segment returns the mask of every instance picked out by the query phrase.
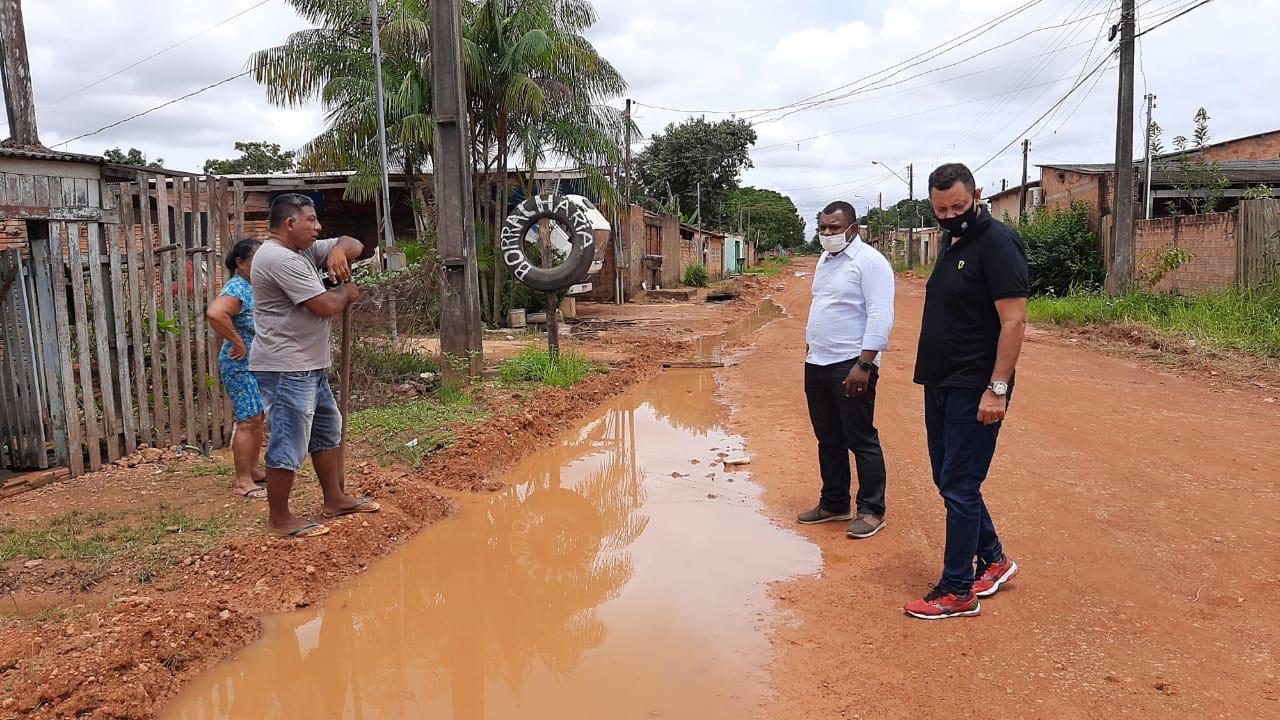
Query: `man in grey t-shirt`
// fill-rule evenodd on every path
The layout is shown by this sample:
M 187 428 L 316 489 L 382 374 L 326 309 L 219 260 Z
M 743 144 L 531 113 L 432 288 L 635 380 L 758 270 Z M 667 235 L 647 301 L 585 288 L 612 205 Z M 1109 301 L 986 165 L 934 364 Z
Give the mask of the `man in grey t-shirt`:
M 273 534 L 291 537 L 311 537 L 328 533 L 328 527 L 292 514 L 288 504 L 296 473 L 310 453 L 324 498 L 325 516 L 378 511 L 379 505 L 367 497 L 358 499 L 344 493 L 342 419 L 327 377 L 331 362 L 330 321 L 359 297 L 358 287 L 351 281 L 350 263 L 364 251 L 363 243 L 350 237 L 316 241 L 321 228 L 313 202 L 304 195 L 286 194 L 272 202 L 269 220 L 272 237 L 256 252 L 250 280 L 254 290 L 256 338 L 248 361 L 263 394 L 270 434 L 264 458 L 267 470 L 269 514 L 267 529 Z M 326 291 L 319 268 L 327 267 L 331 280 L 342 284 Z

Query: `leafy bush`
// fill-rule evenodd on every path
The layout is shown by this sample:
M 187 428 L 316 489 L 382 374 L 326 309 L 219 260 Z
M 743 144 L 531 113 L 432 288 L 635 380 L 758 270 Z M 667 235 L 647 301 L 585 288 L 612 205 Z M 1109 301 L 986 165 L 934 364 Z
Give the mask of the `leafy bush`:
M 530 346 L 515 357 L 502 362 L 500 366 L 500 379 L 506 383 L 527 382 L 536 382 L 561 387 L 570 387 L 584 378 L 594 370 L 589 360 L 583 355 L 573 352 L 561 352 L 553 360 L 547 350 Z
M 1106 274 L 1098 234 L 1089 229 L 1089 207 L 1080 201 L 1067 208 L 1044 209 L 1025 221 L 1012 224 L 1025 243 L 1030 276 L 1030 288 L 1032 295 L 1065 296 L 1074 291 L 1088 292 L 1100 288 Z
M 694 264 L 684 267 L 684 285 L 691 287 L 707 287 L 709 283 L 710 277 L 706 268 L 701 265 Z
M 352 364 L 365 371 L 382 376 L 391 376 L 395 377 L 428 372 L 440 373 L 440 363 L 433 357 L 410 350 L 398 350 L 390 348 L 383 348 L 366 343 L 353 345 Z

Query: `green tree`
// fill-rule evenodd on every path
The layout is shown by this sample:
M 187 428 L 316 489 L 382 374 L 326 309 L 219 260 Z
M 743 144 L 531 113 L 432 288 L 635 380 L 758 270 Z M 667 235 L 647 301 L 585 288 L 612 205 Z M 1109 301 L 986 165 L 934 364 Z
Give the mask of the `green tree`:
M 733 191 L 729 197 L 728 208 L 731 221 L 741 218 L 743 230 L 749 227 L 753 235 L 760 231 L 759 250 L 768 250 L 776 247 L 795 248 L 803 244 L 805 227 L 796 207 L 790 198 L 774 190 L 745 187 Z
M 1090 211 L 1088 205 L 1077 201 L 1067 208 L 1042 209 L 1024 222 L 1016 222 L 1012 225 L 1024 241 L 1028 261 L 1030 288 L 1033 295 L 1064 296 L 1073 291 L 1097 291 L 1101 286 L 1106 274 L 1098 234 L 1089 228 Z
M 157 158 L 153 161 L 149 161 L 146 155 L 136 148 L 130 148 L 126 153 L 118 147 L 103 151 L 103 158 L 109 162 L 118 164 L 152 168 L 163 168 L 163 158 Z
M 1174 138 L 1173 143 L 1177 153 L 1172 162 L 1174 190 L 1178 193 L 1177 198 L 1166 203 L 1166 210 L 1171 215 L 1181 215 L 1184 209 L 1190 209 L 1191 214 L 1215 213 L 1224 196 L 1224 191 L 1230 184 L 1217 161 L 1208 161 L 1203 151 L 1211 139 L 1208 124 L 1210 118 L 1202 106 L 1197 112 L 1194 119 L 1195 129 L 1191 139 L 1181 135 Z M 1165 162 L 1164 167 L 1169 168 L 1171 163 Z
M 217 175 L 286 173 L 297 169 L 296 151 L 282 151 L 280 144 L 264 142 L 235 142 L 234 147 L 240 153 L 240 157 L 231 159 L 210 159 L 205 162 L 203 169 L 206 174 Z
M 744 120 L 735 119 L 712 122 L 701 117 L 689 119 L 679 125 L 671 124 L 661 133 L 653 136 L 650 144 L 639 156 L 641 189 L 650 208 L 681 213 L 691 217 L 700 205 L 701 217 L 696 219 L 704 226 L 725 227 L 737 219 L 730 214 L 729 197 L 738 187 L 742 172 L 753 166 L 748 152 L 757 139 L 756 131 Z

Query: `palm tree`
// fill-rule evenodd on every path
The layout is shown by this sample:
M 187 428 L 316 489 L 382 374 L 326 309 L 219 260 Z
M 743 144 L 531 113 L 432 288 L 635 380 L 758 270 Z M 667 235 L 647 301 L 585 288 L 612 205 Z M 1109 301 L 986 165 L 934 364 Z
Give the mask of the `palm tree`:
M 509 196 L 508 169 L 513 149 L 519 150 L 528 170 L 550 153 L 585 165 L 606 164 L 617 160 L 622 125 L 615 113 L 599 109 L 599 102 L 625 93 L 626 84 L 620 74 L 582 35 L 598 18 L 588 0 L 480 0 L 467 5 L 464 51 L 473 116 L 477 165 L 496 174 L 496 200 L 490 207 L 494 258 L 499 256 L 501 218 Z M 504 275 L 495 261 L 490 312 L 494 321 L 501 316 Z

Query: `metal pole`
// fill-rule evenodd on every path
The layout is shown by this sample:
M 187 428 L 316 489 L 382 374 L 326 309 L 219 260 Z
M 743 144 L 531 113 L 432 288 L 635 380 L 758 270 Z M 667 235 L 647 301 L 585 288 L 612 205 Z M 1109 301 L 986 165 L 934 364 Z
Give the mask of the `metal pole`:
M 1023 151 L 1022 176 L 1021 185 L 1019 191 L 1019 220 L 1025 222 L 1026 218 L 1027 185 L 1028 177 L 1028 159 L 1030 144 L 1029 138 L 1023 140 Z
M 1151 219 L 1153 210 L 1153 199 L 1151 193 L 1153 162 L 1151 140 L 1152 118 L 1156 98 L 1154 94 L 1148 93 L 1145 97 L 1147 104 L 1145 140 L 1145 150 L 1144 154 L 1146 158 L 1144 198 L 1145 209 L 1144 219 Z
M 627 284 L 630 279 L 629 268 L 624 279 L 623 274 L 622 259 L 630 259 L 631 219 L 632 129 L 632 100 L 628 98 L 625 106 L 624 151 L 624 172 L 623 176 L 624 194 L 622 212 L 622 220 L 619 230 L 620 241 L 615 260 L 616 274 L 619 278 L 618 283 L 617 304 L 625 303 Z
M 914 224 L 908 231 L 907 265 L 909 269 L 913 268 L 915 264 L 914 229 Z M 913 164 L 908 164 L 908 179 L 909 197 L 910 205 L 914 213 L 914 185 Z
M 390 194 L 383 83 L 380 41 L 379 12 L 380 0 L 370 0 L 370 10 L 372 34 L 372 48 L 374 64 L 377 127 L 382 197 L 382 230 L 384 255 L 394 249 L 395 241 L 391 217 L 392 207 Z M 391 339 L 396 340 L 398 335 L 396 297 L 394 291 L 390 294 L 388 307 Z
M 440 261 L 443 274 L 441 286 L 441 351 L 445 361 L 442 368 L 448 377 L 458 380 L 467 375 L 477 375 L 484 366 L 478 295 L 479 282 L 475 253 L 475 234 L 472 177 L 467 126 L 467 105 L 463 80 L 461 19 L 458 0 L 434 0 L 431 4 L 430 40 L 432 49 L 433 117 L 436 126 L 433 147 Z
M 1116 136 L 1115 170 L 1116 174 L 1113 214 L 1113 250 L 1106 284 L 1108 292 L 1114 296 L 1121 295 L 1132 280 L 1134 263 L 1133 132 L 1134 110 L 1134 52 L 1135 0 L 1123 0 L 1120 24 L 1120 68 Z

